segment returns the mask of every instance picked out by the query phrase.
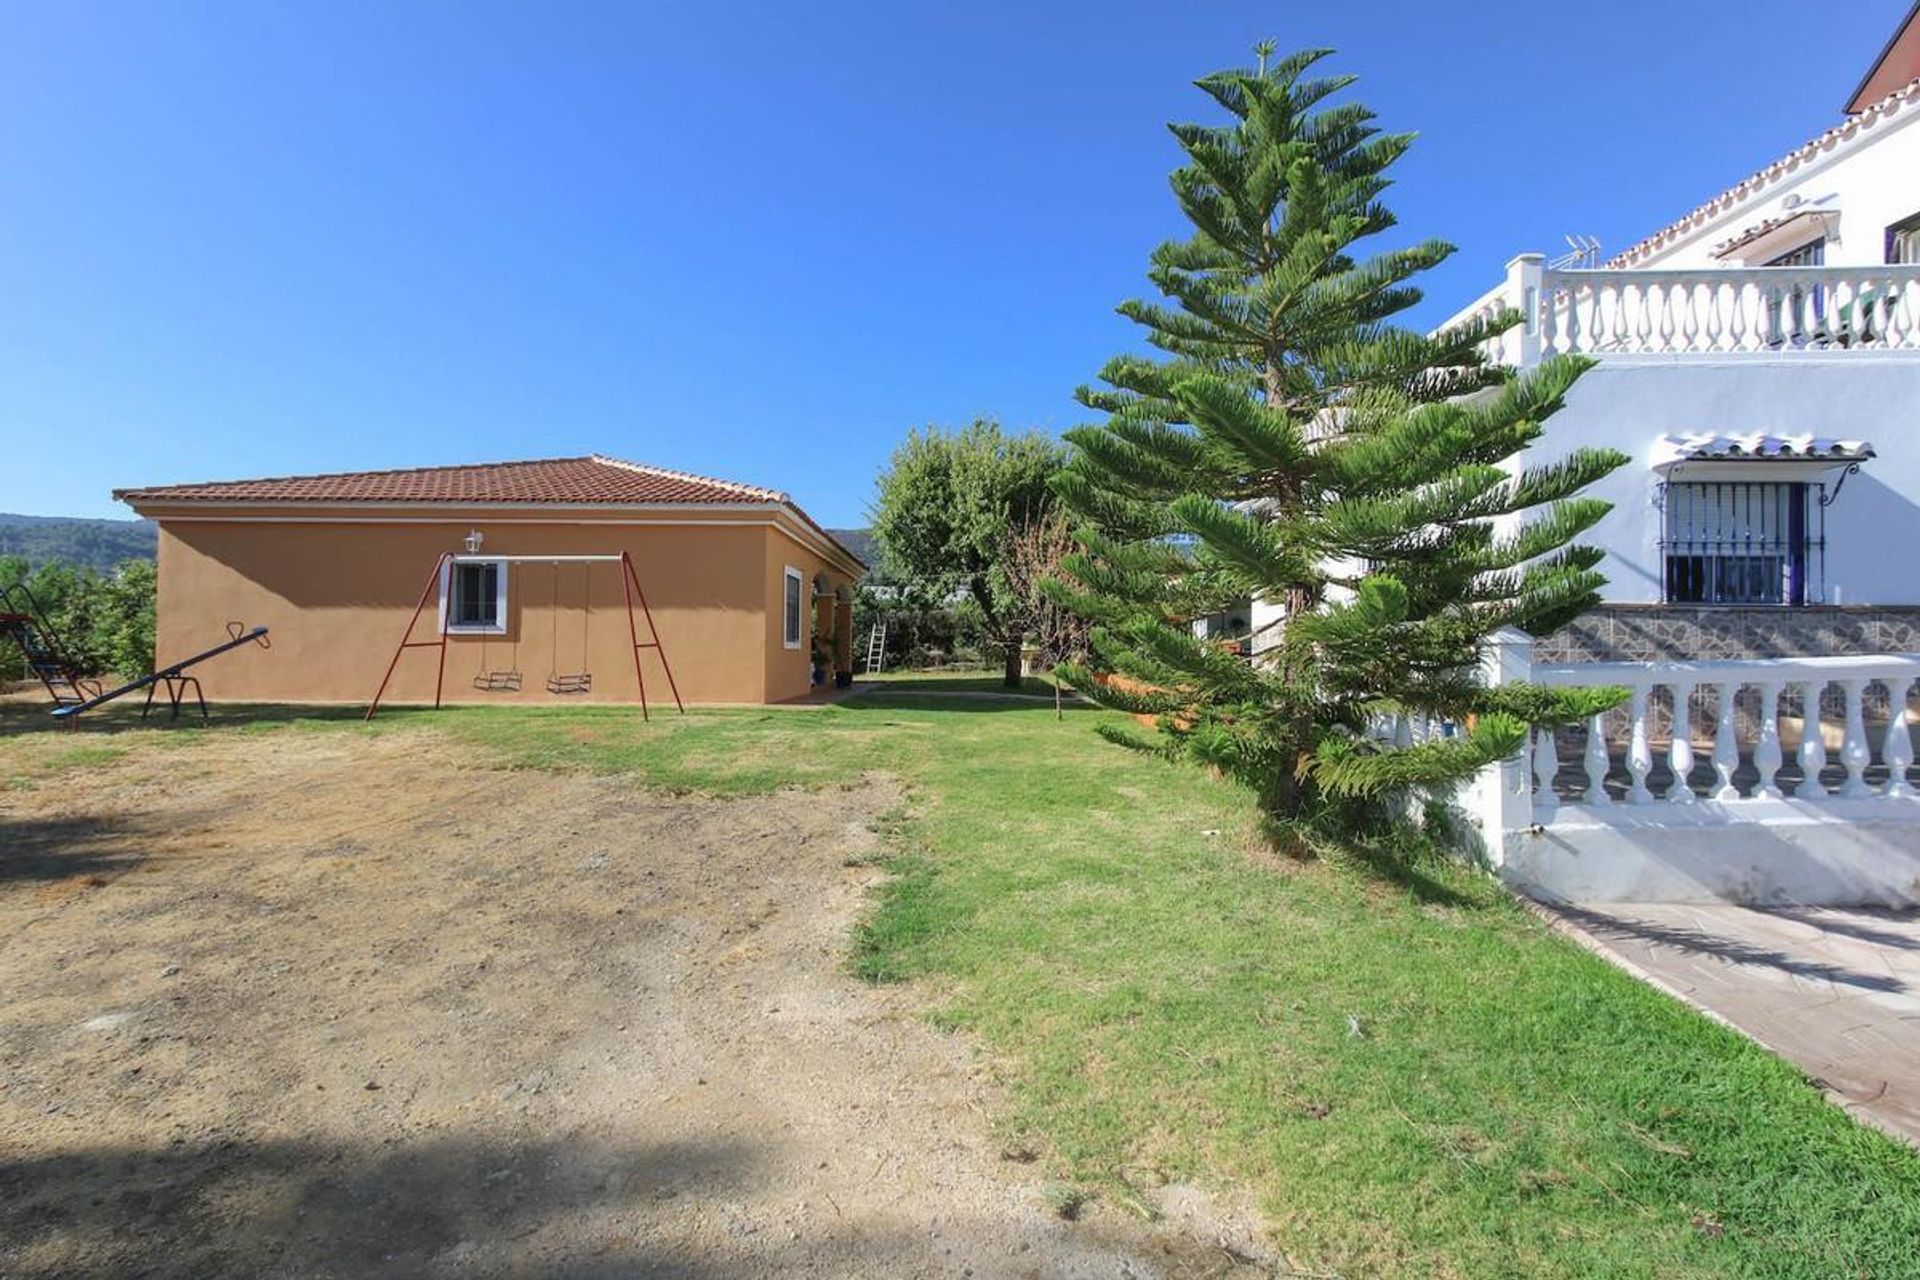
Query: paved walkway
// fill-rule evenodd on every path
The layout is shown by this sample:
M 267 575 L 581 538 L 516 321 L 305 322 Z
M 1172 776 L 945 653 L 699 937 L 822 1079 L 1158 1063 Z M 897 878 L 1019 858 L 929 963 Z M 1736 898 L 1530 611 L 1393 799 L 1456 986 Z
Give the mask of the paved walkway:
M 1858 1117 L 1920 1144 L 1920 911 L 1816 908 L 1752 908 L 1729 905 L 1609 904 L 1603 907 L 1554 906 L 1544 910 L 1577 939 L 1726 1022 L 1802 1068 L 1837 1102 Z

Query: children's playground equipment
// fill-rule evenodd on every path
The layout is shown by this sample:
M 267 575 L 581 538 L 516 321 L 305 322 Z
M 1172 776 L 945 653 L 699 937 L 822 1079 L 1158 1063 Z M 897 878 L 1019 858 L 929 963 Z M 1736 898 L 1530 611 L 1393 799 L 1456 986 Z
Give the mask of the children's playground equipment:
M 56 706 L 52 715 L 73 724 L 74 717 L 103 704 L 144 688 L 148 693 L 141 715 L 144 720 L 152 709 L 156 692 L 164 685 L 172 711 L 172 718 L 177 719 L 185 696 L 190 688 L 204 721 L 210 717 L 198 677 L 183 674 L 187 669 L 246 644 L 253 643 L 263 648 L 271 648 L 266 627 L 244 628 L 240 622 L 228 622 L 229 637 L 227 641 L 147 675 L 73 704 Z
M 617 554 L 555 555 L 490 555 L 441 553 L 428 575 L 418 601 L 364 718 L 373 719 L 402 656 L 410 648 L 438 648 L 434 708 L 442 707 L 448 631 L 444 618 L 439 621 L 433 639 L 415 640 L 413 636 L 422 614 L 458 564 L 545 563 L 552 567 L 552 644 L 546 690 L 555 694 L 578 694 L 592 692 L 593 674 L 587 669 L 591 618 L 590 573 L 593 563 L 619 564 L 631 648 L 643 718 L 650 719 L 641 652 L 649 648 L 657 652 L 677 709 L 684 715 L 685 709 L 630 555 L 624 551 Z M 560 671 L 560 598 L 561 566 L 582 565 L 583 587 L 580 612 L 581 668 L 575 671 Z M 511 668 L 495 671 L 487 668 L 486 638 L 481 639 L 481 669 L 473 679 L 474 688 L 489 692 L 518 692 L 522 686 L 517 637 L 512 642 Z M 639 642 L 636 603 L 651 638 L 648 642 Z M 469 537 L 469 547 L 477 546 L 478 534 Z
M 0 637 L 12 639 L 22 651 L 28 669 L 43 685 L 57 708 L 78 705 L 102 693 L 99 683 L 81 676 L 36 597 L 23 582 L 0 589 Z

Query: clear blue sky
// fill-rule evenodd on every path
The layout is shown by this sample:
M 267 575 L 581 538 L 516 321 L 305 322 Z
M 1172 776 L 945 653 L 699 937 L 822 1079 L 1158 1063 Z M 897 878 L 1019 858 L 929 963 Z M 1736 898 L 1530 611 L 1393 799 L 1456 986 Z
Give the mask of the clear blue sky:
M 1584 231 L 1616 250 L 1827 126 L 1906 6 L 1906 0 L 1592 3 L 1573 9 L 1517 2 L 1199 3 L 1073 2 L 556 4 L 10 4 L 0 45 L 0 511 L 125 515 L 107 495 L 115 485 L 600 452 L 786 488 L 826 524 L 861 523 L 876 471 L 908 427 L 987 416 L 1057 431 L 1082 419 L 1070 391 L 1136 337 L 1111 307 L 1141 289 L 1145 254 L 1180 226 L 1164 181 L 1177 156 L 1163 122 L 1208 115 L 1193 77 L 1244 60 L 1254 39 L 1332 46 L 1386 126 L 1422 134 L 1391 195 L 1407 237 L 1443 236 L 1460 245 L 1416 319 L 1438 319 L 1494 282 L 1508 256 Z

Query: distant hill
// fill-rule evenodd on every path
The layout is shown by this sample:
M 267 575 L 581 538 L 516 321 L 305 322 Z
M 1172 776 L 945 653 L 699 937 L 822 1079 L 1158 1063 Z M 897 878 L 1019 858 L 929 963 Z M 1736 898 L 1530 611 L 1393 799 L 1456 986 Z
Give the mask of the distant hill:
M 75 563 L 103 571 L 127 559 L 154 559 L 156 544 L 156 528 L 151 521 L 45 517 L 0 513 L 0 556 L 21 556 L 36 566 L 51 561 Z
M 870 570 L 878 567 L 879 550 L 871 530 L 867 528 L 857 529 L 831 529 L 827 532 L 867 564 Z
M 0 556 L 20 555 L 35 566 L 50 561 L 66 561 L 104 570 L 128 559 L 153 559 L 155 554 L 156 526 L 150 521 L 46 517 L 0 513 Z M 827 531 L 870 566 L 877 564 L 878 549 L 870 529 L 832 529 Z

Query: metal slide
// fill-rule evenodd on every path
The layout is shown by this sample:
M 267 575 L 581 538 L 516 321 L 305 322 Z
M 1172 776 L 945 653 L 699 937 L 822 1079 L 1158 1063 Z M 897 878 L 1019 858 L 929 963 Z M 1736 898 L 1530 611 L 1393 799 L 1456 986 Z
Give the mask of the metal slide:
M 102 692 L 98 682 L 83 677 L 69 658 L 43 607 L 23 582 L 0 588 L 0 638 L 11 639 L 21 649 L 28 671 L 40 680 L 56 707 L 77 704 Z

